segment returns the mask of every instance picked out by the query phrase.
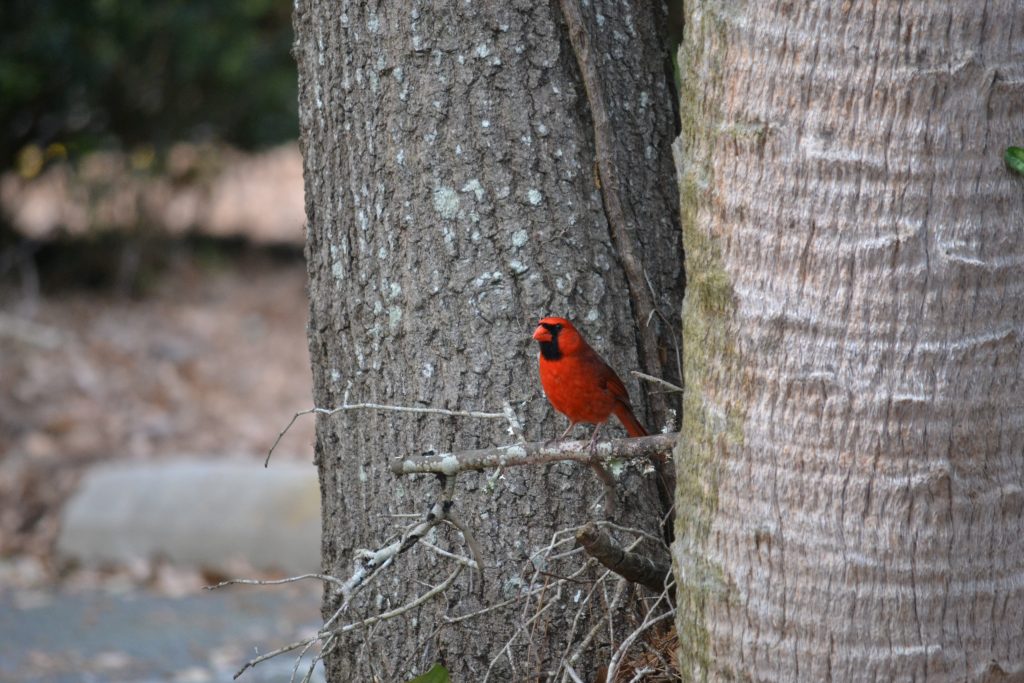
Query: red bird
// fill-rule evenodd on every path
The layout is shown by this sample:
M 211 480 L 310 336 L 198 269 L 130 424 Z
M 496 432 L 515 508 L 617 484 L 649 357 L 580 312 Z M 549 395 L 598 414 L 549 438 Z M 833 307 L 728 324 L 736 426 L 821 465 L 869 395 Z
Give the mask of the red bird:
M 626 388 L 614 371 L 587 343 L 568 320 L 555 317 L 544 317 L 531 336 L 540 343 L 539 372 L 543 391 L 555 409 L 569 418 L 570 426 L 560 438 L 565 438 L 577 423 L 595 424 L 595 429 L 589 445 L 594 449 L 599 431 L 612 413 L 616 416 L 631 437 L 647 436 L 647 432 L 634 415 Z

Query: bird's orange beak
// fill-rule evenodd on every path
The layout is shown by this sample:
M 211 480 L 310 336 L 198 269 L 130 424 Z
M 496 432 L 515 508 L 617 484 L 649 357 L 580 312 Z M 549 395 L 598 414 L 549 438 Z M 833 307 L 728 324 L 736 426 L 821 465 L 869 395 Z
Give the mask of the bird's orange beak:
M 532 335 L 533 339 L 539 342 L 550 342 L 553 338 L 550 331 L 544 327 L 539 325 L 535 330 Z

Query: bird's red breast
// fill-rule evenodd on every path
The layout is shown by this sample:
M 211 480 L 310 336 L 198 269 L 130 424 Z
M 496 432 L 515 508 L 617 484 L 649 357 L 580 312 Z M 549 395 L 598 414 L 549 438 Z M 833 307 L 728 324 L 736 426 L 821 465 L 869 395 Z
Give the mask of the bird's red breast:
M 587 343 L 571 323 L 564 318 L 547 317 L 541 319 L 532 336 L 540 346 L 539 372 L 543 390 L 554 408 L 568 417 L 572 423 L 582 422 L 596 425 L 607 421 L 612 413 L 617 416 L 631 437 L 644 436 L 647 432 L 634 415 L 626 388 L 615 372 Z

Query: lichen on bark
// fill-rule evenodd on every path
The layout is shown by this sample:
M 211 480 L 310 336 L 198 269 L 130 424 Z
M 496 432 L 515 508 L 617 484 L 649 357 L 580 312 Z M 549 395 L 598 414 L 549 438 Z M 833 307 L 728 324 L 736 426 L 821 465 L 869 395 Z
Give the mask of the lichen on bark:
M 681 133 L 673 147 L 679 186 L 681 223 L 687 283 L 682 312 L 683 371 L 684 387 L 681 437 L 674 455 L 676 470 L 674 566 L 677 579 L 677 630 L 679 634 L 681 674 L 684 680 L 704 680 L 713 668 L 711 646 L 705 620 L 705 604 L 712 594 L 729 590 L 722 570 L 708 559 L 707 546 L 717 508 L 720 460 L 734 442 L 742 441 L 742 410 L 737 404 L 718 405 L 713 394 L 714 380 L 708 373 L 726 372 L 737 367 L 732 325 L 735 308 L 733 287 L 707 216 L 713 202 L 714 180 L 711 154 L 722 131 L 720 124 L 721 116 L 712 83 L 706 82 L 716 74 L 706 66 L 717 61 L 714 50 L 723 43 L 695 39 L 694 34 L 717 30 L 712 9 L 700 15 L 692 14 L 685 18 L 684 38 L 679 48 Z
M 574 54 L 557 3 L 479 1 L 465 5 L 299 0 L 295 6 L 302 145 L 304 155 L 311 305 L 310 342 L 316 404 L 329 408 L 343 400 L 484 410 L 514 401 L 531 439 L 553 436 L 563 428 L 538 389 L 533 323 L 545 314 L 571 316 L 627 382 L 639 408 L 643 393 L 627 372 L 637 366 L 636 329 L 627 287 L 594 175 L 594 133 Z M 560 463 L 546 468 L 504 472 L 492 491 L 483 474 L 459 474 L 456 510 L 471 523 L 485 555 L 485 593 L 459 579 L 442 600 L 375 628 L 372 646 L 354 637 L 331 651 L 326 663 L 331 680 L 398 680 L 442 658 L 458 680 L 480 680 L 496 656 L 494 680 L 553 667 L 571 634 L 570 595 L 559 594 L 543 644 L 518 640 L 499 658 L 523 617 L 523 604 L 457 622 L 445 621 L 519 595 L 535 549 L 546 546 L 554 533 L 592 518 L 603 487 L 588 470 Z M 601 0 L 588 2 L 585 13 L 607 92 L 612 92 L 618 163 L 639 218 L 636 237 L 644 246 L 644 266 L 667 311 L 678 309 L 680 257 L 669 146 L 673 131 L 669 88 L 662 66 L 659 12 Z M 435 479 L 420 476 L 396 485 L 389 459 L 427 451 L 459 451 L 509 443 L 504 427 L 451 418 L 369 413 L 319 418 L 316 444 L 322 489 L 324 570 L 344 575 L 357 548 L 377 547 L 395 527 L 394 512 L 420 512 L 435 493 Z M 363 613 L 402 603 L 444 574 L 436 555 L 412 550 L 353 603 Z M 630 472 L 620 484 L 624 522 L 655 529 L 662 515 L 654 484 Z M 437 544 L 458 549 L 459 534 L 439 526 Z M 328 594 L 323 611 L 329 615 L 338 603 Z M 595 645 L 581 667 L 601 654 Z M 576 625 L 587 630 L 596 613 Z

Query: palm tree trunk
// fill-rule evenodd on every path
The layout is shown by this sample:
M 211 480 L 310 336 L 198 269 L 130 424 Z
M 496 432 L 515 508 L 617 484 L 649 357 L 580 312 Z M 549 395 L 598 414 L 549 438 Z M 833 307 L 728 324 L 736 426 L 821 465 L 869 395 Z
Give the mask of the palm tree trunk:
M 678 451 L 677 542 L 673 552 L 680 579 L 678 622 L 687 680 L 1021 680 L 1024 670 L 1024 183 L 1003 168 L 1002 148 L 1024 139 L 1024 3 L 721 3 L 689 2 L 680 57 L 682 135 L 677 150 L 688 288 L 684 305 L 684 439 Z

